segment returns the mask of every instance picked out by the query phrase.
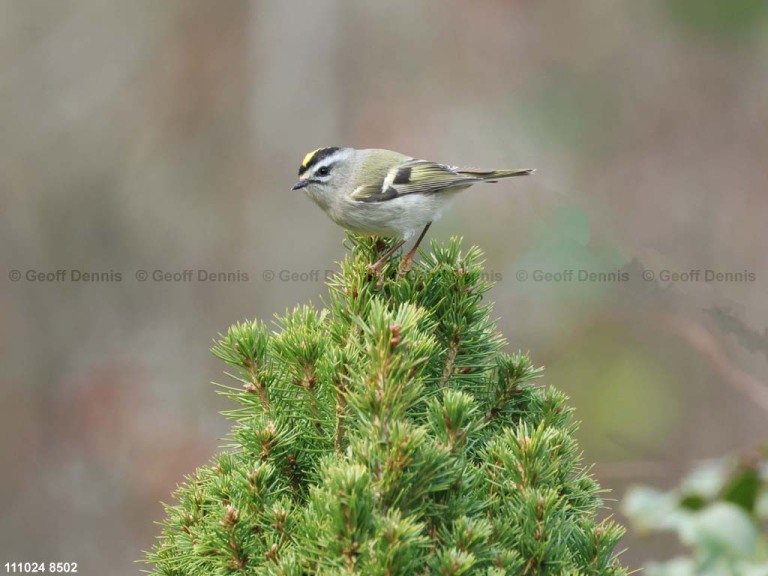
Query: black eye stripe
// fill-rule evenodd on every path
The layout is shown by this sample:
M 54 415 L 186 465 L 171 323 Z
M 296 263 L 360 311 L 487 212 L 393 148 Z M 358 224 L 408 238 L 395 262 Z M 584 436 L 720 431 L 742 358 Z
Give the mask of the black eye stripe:
M 324 159 L 336 153 L 341 148 L 337 147 L 328 147 L 322 148 L 314 152 L 310 158 L 305 161 L 306 163 L 301 166 L 299 170 L 299 176 L 300 176 L 312 167 L 316 165 Z
M 315 173 L 319 176 L 326 176 L 330 174 L 330 166 L 324 166 L 319 168 Z

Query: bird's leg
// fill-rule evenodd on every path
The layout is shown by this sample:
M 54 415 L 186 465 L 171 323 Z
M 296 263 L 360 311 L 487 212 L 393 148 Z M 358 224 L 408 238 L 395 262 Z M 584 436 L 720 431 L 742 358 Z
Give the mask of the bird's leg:
M 404 276 L 410 271 L 411 267 L 411 260 L 430 227 L 432 223 L 430 221 L 424 228 L 411 250 L 404 256 L 400 264 L 398 273 L 400 277 Z
M 368 266 L 368 270 L 370 274 L 375 274 L 379 281 L 379 285 L 383 284 L 383 280 L 381 272 L 381 268 L 384 263 L 405 243 L 405 240 L 400 240 L 394 244 L 394 246 L 390 249 L 373 264 Z

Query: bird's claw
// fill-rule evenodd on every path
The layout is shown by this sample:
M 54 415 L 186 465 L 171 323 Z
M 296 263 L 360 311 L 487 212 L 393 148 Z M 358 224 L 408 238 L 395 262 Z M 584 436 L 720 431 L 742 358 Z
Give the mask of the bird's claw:
M 380 266 L 375 264 L 369 264 L 367 270 L 369 278 L 377 277 L 377 288 L 381 289 L 383 286 L 383 275 L 381 271 Z
M 411 272 L 412 266 L 411 258 L 406 257 L 402 259 L 402 260 L 398 268 L 398 277 L 401 278 L 405 277 L 410 270 Z

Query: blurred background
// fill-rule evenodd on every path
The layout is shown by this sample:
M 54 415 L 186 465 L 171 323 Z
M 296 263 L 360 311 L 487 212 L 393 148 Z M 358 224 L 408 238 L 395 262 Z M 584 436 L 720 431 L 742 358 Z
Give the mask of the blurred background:
M 702 459 L 752 450 L 768 436 L 768 129 L 768 4 L 762 0 L 692 0 L 606 1 L 506 0 L 406 2 L 137 0 L 119 3 L 94 0 L 1 0 L 0 5 L 0 318 L 0 490 L 5 496 L 0 517 L 0 560 L 75 561 L 83 574 L 131 574 L 157 534 L 163 506 L 177 482 L 216 453 L 230 425 L 218 412 L 229 407 L 210 382 L 226 382 L 223 365 L 208 352 L 213 337 L 244 317 L 268 319 L 298 303 L 322 301 L 324 272 L 344 256 L 343 232 L 301 193 L 289 191 L 304 153 L 321 146 L 383 147 L 434 160 L 488 168 L 536 167 L 536 176 L 466 191 L 429 234 L 440 242 L 456 234 L 484 249 L 496 286 L 489 296 L 511 351 L 529 350 L 535 363 L 546 367 L 545 380 L 573 397 L 585 459 L 614 500 L 633 482 L 669 487 Z M 641 539 L 631 532 L 622 542 L 629 567 L 676 552 L 675 539 Z M 229 282 L 202 281 L 200 271 L 234 273 Z M 99 282 L 82 281 L 82 273 L 101 273 Z

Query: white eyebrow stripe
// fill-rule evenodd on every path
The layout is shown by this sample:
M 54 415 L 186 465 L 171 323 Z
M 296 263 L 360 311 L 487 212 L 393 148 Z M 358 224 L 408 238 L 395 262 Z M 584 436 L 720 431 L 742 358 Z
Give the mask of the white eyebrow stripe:
M 318 163 L 312 166 L 310 172 L 311 174 L 315 174 L 320 168 L 327 167 L 342 159 L 348 154 L 345 150 L 339 150 L 333 154 L 323 159 Z

